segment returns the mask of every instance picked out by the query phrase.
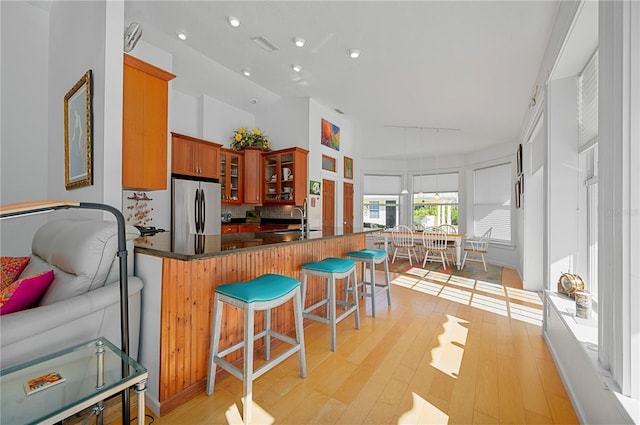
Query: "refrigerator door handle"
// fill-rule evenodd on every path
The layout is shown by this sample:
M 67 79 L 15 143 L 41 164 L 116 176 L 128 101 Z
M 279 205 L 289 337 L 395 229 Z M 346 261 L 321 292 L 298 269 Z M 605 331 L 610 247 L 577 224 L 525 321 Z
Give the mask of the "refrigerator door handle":
M 200 200 L 199 191 L 200 190 L 196 189 L 195 196 L 194 221 L 195 219 L 196 234 L 200 233 Z
M 206 209 L 206 205 L 205 194 L 203 189 L 200 189 L 201 203 L 201 232 L 204 233 L 205 225 Z

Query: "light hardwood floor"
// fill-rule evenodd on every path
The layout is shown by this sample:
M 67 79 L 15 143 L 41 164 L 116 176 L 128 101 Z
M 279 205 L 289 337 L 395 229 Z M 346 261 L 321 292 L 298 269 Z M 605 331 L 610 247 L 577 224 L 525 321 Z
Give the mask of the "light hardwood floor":
M 299 377 L 297 356 L 292 357 L 253 383 L 253 422 L 264 424 L 442 424 L 510 423 L 523 424 L 578 423 L 569 399 L 541 334 L 542 304 L 537 294 L 523 291 L 517 274 L 512 270 L 504 269 L 502 285 L 455 277 L 413 268 L 409 274 L 393 275 L 392 306 L 388 308 L 383 293 L 377 297 L 377 318 L 371 318 L 369 300 L 361 312 L 361 330 L 354 329 L 354 321 L 351 317 L 338 324 L 337 351 L 331 353 L 329 326 L 315 322 L 305 330 L 308 375 L 304 380 Z M 161 418 L 154 418 L 154 424 L 215 424 L 240 423 L 242 381 L 229 376 L 217 381 L 214 396 L 200 395 Z

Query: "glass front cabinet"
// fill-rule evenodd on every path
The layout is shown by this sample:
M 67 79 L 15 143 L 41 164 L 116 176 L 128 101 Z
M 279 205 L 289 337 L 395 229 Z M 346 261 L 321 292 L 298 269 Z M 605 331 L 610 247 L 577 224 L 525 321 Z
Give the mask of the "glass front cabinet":
M 222 148 L 220 151 L 220 179 L 222 204 L 236 204 L 240 205 L 243 201 L 242 196 L 243 192 L 242 183 L 242 155 L 238 152 Z
M 264 186 L 263 199 L 263 204 L 275 204 L 302 205 L 307 194 L 307 162 L 308 150 L 296 147 L 281 150 L 263 153 Z

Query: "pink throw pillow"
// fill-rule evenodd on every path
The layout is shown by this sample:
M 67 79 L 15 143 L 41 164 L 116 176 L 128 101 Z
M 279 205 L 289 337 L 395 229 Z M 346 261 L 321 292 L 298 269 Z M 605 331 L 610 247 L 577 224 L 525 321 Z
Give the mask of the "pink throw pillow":
M 53 269 L 40 274 L 18 280 L 5 289 L 0 294 L 0 315 L 7 314 L 27 309 L 34 305 L 46 290 L 53 280 L 54 274 Z
M 30 261 L 30 257 L 12 257 L 2 256 L 0 259 L 0 276 L 1 274 L 0 290 L 4 290 L 16 280 Z

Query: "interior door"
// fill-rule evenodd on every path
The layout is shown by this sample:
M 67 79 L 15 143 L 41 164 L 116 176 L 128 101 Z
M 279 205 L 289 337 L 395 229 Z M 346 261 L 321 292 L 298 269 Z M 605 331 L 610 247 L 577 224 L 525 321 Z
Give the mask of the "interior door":
M 323 235 L 333 235 L 335 230 L 335 181 L 324 179 L 322 181 L 322 219 Z
M 344 182 L 343 185 L 343 229 L 344 233 L 353 233 L 353 193 L 354 191 L 352 183 L 348 183 Z

